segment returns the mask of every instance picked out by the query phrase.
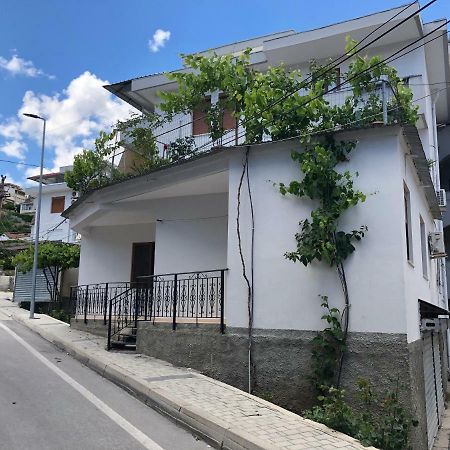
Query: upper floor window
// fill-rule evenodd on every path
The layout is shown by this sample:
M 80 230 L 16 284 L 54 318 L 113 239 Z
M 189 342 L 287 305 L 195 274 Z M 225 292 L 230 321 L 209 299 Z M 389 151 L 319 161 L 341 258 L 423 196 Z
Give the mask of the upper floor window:
M 406 248 L 406 252 L 407 260 L 412 263 L 413 261 L 412 230 L 411 215 L 410 192 L 405 183 L 404 188 L 404 200 L 405 222 Z
M 421 246 L 422 269 L 422 270 L 424 278 L 428 279 L 428 245 L 425 224 L 421 216 L 420 217 L 420 224 Z
M 207 113 L 211 106 L 211 97 L 206 97 L 203 102 L 196 107 L 193 111 L 192 115 L 193 125 L 193 135 L 195 136 L 209 133 L 209 129 L 207 117 Z M 230 130 L 236 128 L 236 120 L 232 113 L 228 108 L 223 111 L 222 122 L 222 126 L 224 131 Z M 220 99 L 225 99 L 225 95 L 220 95 Z
M 204 134 L 208 134 L 209 130 L 207 118 L 207 113 L 211 105 L 211 98 L 207 96 L 207 98 L 193 110 L 192 116 L 193 124 L 193 136 Z
M 64 211 L 65 207 L 65 198 L 64 196 L 60 196 L 58 197 L 52 197 L 51 202 L 51 213 L 61 213 Z

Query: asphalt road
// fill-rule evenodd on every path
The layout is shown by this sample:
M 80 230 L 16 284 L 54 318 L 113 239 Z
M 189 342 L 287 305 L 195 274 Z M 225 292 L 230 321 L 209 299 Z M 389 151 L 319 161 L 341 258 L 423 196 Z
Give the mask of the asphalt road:
M 80 363 L 20 324 L 3 316 L 0 311 L 0 450 L 95 450 L 99 449 L 116 450 L 136 450 L 141 449 L 162 450 L 203 450 L 211 447 L 174 423 L 142 403 L 123 390 Z

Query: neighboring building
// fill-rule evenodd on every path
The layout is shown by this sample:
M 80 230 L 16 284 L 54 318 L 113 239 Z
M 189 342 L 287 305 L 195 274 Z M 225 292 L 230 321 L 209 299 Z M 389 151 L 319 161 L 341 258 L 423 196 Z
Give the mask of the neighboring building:
M 112 336 L 122 334 L 118 323 L 137 324 L 137 351 L 193 368 L 242 388 L 248 384 L 248 289 L 242 274 L 241 256 L 253 281 L 254 390 L 261 395 L 269 395 L 283 405 L 299 411 L 311 405 L 313 394 L 309 380 L 311 340 L 323 326 L 319 295 L 329 295 L 331 305 L 344 308 L 336 273 L 319 263 L 306 268 L 285 259 L 284 253 L 294 248 L 299 220 L 309 217 L 311 206 L 307 201 L 281 196 L 273 182 L 287 182 L 298 177 L 298 167 L 290 158 L 291 150 L 299 146 L 297 139 L 246 146 L 204 146 L 205 153 L 142 176 L 96 190 L 82 197 L 63 213 L 75 231 L 82 235 L 79 286 L 72 294 L 77 301 L 77 316 L 106 334 L 109 313 L 118 319 L 109 322 Z M 342 379 L 344 387 L 352 392 L 359 377 L 371 380 L 377 389 L 386 389 L 390 378 L 399 378 L 403 386 L 402 399 L 419 423 L 413 437 L 413 449 L 431 448 L 443 414 L 448 365 L 446 330 L 448 311 L 444 256 L 429 247 L 429 240 L 442 230 L 441 209 L 435 192 L 440 189 L 439 169 L 428 161 L 438 161 L 437 123 L 448 123 L 450 102 L 448 96 L 433 97 L 432 86 L 450 84 L 446 30 L 437 31 L 432 45 L 420 47 L 392 63 L 411 87 L 421 115 L 416 126 L 376 126 L 339 132 L 336 136 L 358 142 L 346 169 L 360 173 L 354 184 L 365 193 L 375 193 L 343 220 L 343 228 L 366 225 L 369 231 L 354 254 L 345 262 L 351 301 L 348 350 Z M 218 54 L 237 53 L 252 46 L 251 62 L 260 70 L 279 64 L 307 70 L 308 60 L 339 57 L 348 35 L 359 41 L 390 18 L 392 27 L 412 12 L 399 8 L 301 33 L 290 31 L 248 40 L 209 50 Z M 160 73 L 111 85 L 105 88 L 141 110 L 158 110 L 158 91 L 176 89 L 176 84 Z M 370 47 L 369 53 L 386 57 L 439 25 L 440 21 L 423 25 L 418 15 Z M 181 134 L 194 136 L 198 147 L 210 141 L 208 133 L 197 124 L 194 113 L 176 117 L 172 126 L 179 128 L 163 136 L 161 151 Z M 237 232 L 238 190 L 247 149 L 249 153 L 249 184 L 251 188 L 254 224 L 250 212 L 250 196 L 245 184 L 240 196 L 240 241 Z M 339 93 L 329 99 L 338 102 L 347 94 Z M 237 133 L 229 123 L 230 136 Z M 210 95 L 213 103 L 220 93 Z
M 7 194 L 7 197 L 5 197 L 4 202 L 7 203 L 12 203 L 15 205 L 20 205 L 25 201 L 26 197 L 24 190 L 21 186 L 11 183 L 5 183 L 4 186 L 4 190 Z
M 71 205 L 75 198 L 73 191 L 68 187 L 64 181 L 64 173 L 71 167 L 62 167 L 59 172 L 44 174 L 43 179 L 41 208 L 40 219 L 40 233 L 39 240 L 59 241 L 73 243 L 77 241 L 77 235 L 70 229 L 68 220 L 61 216 L 62 212 Z M 35 213 L 37 204 L 38 185 L 25 189 L 29 200 L 23 205 L 22 213 Z M 39 183 L 39 174 L 28 179 Z M 34 240 L 35 232 L 35 226 L 34 223 L 30 234 Z
M 70 243 L 78 243 L 79 239 L 76 233 L 70 229 L 69 223 L 61 214 L 74 200 L 74 194 L 64 181 L 64 173 L 72 167 L 62 167 L 59 172 L 43 174 L 42 199 L 41 204 L 39 241 L 58 241 Z M 14 301 L 19 302 L 30 301 L 32 278 L 31 272 L 23 274 L 16 270 L 14 297 Z M 38 270 L 36 285 L 36 302 L 47 303 L 51 300 L 47 287 L 47 282 L 43 270 Z M 21 206 L 20 212 L 26 214 L 35 214 L 37 205 L 38 185 L 26 189 L 27 200 Z M 77 283 L 78 269 L 71 269 L 64 273 L 61 282 L 61 291 L 64 296 L 69 297 L 69 286 Z M 29 238 L 33 242 L 36 234 L 35 228 L 34 221 Z M 39 175 L 30 177 L 28 179 L 39 183 Z

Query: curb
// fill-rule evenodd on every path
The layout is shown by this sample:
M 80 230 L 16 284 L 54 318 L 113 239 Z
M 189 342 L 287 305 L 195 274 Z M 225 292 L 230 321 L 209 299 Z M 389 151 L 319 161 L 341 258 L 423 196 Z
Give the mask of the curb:
M 150 407 L 164 415 L 186 429 L 217 448 L 225 450 L 282 450 L 275 443 L 262 440 L 231 424 L 220 419 L 209 415 L 199 408 L 191 404 L 185 404 L 178 398 L 172 397 L 170 393 L 163 389 L 156 387 L 152 388 L 137 379 L 125 369 L 99 356 L 93 356 L 73 343 L 58 337 L 39 326 L 35 326 L 31 320 L 17 315 L 12 310 L 10 317 L 22 324 L 102 376 L 125 390 Z M 331 429 L 322 424 L 314 422 L 314 426 L 324 433 L 334 437 L 338 436 L 349 444 L 362 444 L 354 438 Z M 298 417 L 297 415 L 265 400 L 257 398 L 259 402 L 266 403 L 268 407 L 279 410 L 283 414 Z M 226 384 L 227 388 L 238 391 L 240 395 L 252 397 L 252 395 Z M 218 384 L 225 384 L 198 373 L 198 375 Z M 69 325 L 56 319 L 51 319 L 69 328 Z M 366 450 L 378 450 L 373 447 L 367 447 Z M 40 316 L 49 317 L 45 315 L 41 314 Z
M 107 362 L 98 357 L 94 358 L 77 346 L 57 337 L 26 319 L 11 312 L 11 317 L 73 357 L 108 380 L 121 387 L 149 406 L 168 417 L 216 447 L 225 450 L 277 450 L 273 443 L 264 442 L 248 434 L 244 431 L 233 427 L 228 423 L 215 418 L 208 417 L 202 410 L 191 405 L 180 403 L 178 399 L 171 398 L 167 392 L 157 388 L 151 388 L 136 379 L 124 369 L 112 363 Z M 68 325 L 61 321 L 61 324 Z

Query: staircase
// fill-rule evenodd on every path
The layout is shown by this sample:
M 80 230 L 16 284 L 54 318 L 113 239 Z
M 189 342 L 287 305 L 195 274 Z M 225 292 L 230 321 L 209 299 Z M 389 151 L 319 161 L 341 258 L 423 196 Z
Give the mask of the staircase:
M 134 326 L 127 326 L 121 330 L 111 338 L 110 347 L 112 349 L 122 350 L 135 351 L 136 349 L 136 344 L 137 328 Z

